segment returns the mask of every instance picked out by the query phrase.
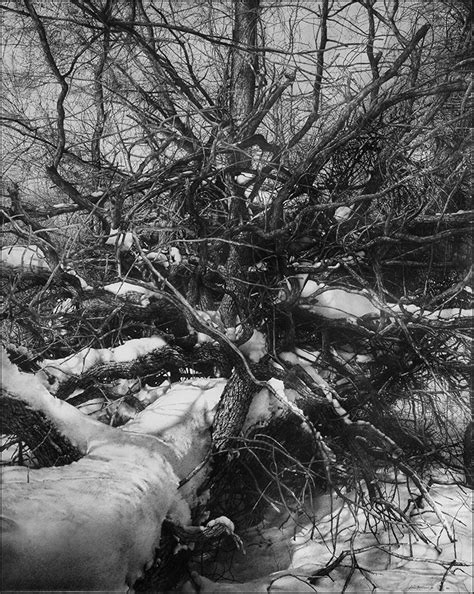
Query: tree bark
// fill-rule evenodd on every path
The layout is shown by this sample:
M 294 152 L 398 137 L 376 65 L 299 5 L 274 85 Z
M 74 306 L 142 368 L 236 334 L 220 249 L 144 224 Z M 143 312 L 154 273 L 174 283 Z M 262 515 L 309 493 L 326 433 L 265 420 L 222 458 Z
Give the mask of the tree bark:
M 215 453 L 221 452 L 231 444 L 233 438 L 239 435 L 249 409 L 254 394 L 262 388 L 255 384 L 248 375 L 236 368 L 226 386 L 219 403 L 214 420 L 213 437 L 213 448 Z

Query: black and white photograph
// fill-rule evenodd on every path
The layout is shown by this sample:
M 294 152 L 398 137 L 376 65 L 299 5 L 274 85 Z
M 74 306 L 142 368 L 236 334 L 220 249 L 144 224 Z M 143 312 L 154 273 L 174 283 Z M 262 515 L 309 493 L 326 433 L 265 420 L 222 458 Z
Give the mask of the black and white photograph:
M 0 592 L 247 593 L 469 593 L 473 592 L 472 466 L 473 351 L 473 97 L 472 4 L 470 0 L 0 0 L 1 65 L 0 274 Z

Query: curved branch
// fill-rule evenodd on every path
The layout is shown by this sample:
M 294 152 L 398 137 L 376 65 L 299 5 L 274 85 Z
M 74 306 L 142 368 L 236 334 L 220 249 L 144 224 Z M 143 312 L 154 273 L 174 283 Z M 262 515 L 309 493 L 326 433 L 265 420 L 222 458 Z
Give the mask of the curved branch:
M 66 141 L 64 124 L 65 118 L 64 102 L 69 89 L 66 79 L 61 73 L 52 54 L 47 37 L 45 29 L 31 0 L 25 0 L 25 4 L 34 23 L 39 36 L 41 45 L 47 61 L 51 69 L 61 88 L 56 104 L 58 117 L 57 118 L 57 146 L 53 161 L 53 167 L 56 168 L 58 166 L 64 152 Z

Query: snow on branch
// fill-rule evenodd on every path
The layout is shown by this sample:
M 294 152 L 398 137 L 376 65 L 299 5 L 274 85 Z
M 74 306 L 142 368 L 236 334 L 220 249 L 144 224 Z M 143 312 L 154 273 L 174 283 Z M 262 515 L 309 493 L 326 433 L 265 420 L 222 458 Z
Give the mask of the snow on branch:
M 202 475 L 186 485 L 186 489 L 178 493 L 179 478 L 203 461 L 210 446 L 209 429 L 218 400 L 226 382 L 222 379 L 194 381 L 172 387 L 165 396 L 121 430 L 106 426 L 87 417 L 73 407 L 51 395 L 34 376 L 19 372 L 3 353 L 2 366 L 3 387 L 17 400 L 40 412 L 84 454 L 78 462 L 60 467 L 35 469 L 8 467 L 2 468 L 2 506 L 3 588 L 15 590 L 86 590 L 127 591 L 154 561 L 163 521 L 167 516 L 175 524 L 185 526 L 190 523 L 189 502 L 194 501 L 196 488 Z
M 2 268 L 18 270 L 23 270 L 31 272 L 50 272 L 51 268 L 42 250 L 36 246 L 28 245 L 30 246 L 6 246 L 0 249 L 0 263 Z

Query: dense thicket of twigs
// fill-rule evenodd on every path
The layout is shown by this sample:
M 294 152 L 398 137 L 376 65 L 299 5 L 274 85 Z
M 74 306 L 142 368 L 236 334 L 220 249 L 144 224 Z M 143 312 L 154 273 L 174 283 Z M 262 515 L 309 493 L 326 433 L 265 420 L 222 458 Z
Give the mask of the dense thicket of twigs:
M 422 312 L 469 307 L 473 212 L 470 201 L 469 119 L 472 111 L 470 72 L 470 5 L 462 0 L 410 3 L 385 9 L 371 1 L 351 3 L 363 25 L 356 36 L 345 20 L 348 50 L 352 38 L 364 66 L 349 52 L 339 65 L 330 24 L 342 14 L 326 0 L 312 14 L 305 2 L 291 9 L 314 20 L 316 44 L 305 63 L 303 50 L 283 26 L 289 8 L 261 6 L 258 0 L 222 3 L 222 20 L 209 2 L 192 2 L 187 14 L 155 2 L 102 3 L 82 0 L 44 4 L 27 0 L 2 7 L 9 25 L 4 47 L 14 58 L 7 71 L 8 104 L 4 115 L 9 169 L 2 183 L 4 204 L 0 212 L 3 245 L 36 245 L 43 251 L 47 267 L 2 265 L 2 340 L 20 367 L 30 372 L 44 358 L 65 357 L 86 348 L 114 347 L 130 339 L 162 334 L 169 346 L 128 364 L 104 364 L 59 384 L 57 396 L 81 404 L 100 396 L 106 404 L 101 420 L 120 425 L 140 406 L 133 395 L 117 397 L 109 387 L 114 380 L 135 378 L 154 385 L 195 375 L 229 377 L 214 429 L 214 474 L 210 481 L 213 511 L 256 522 L 266 502 L 279 501 L 295 510 L 318 488 L 365 485 L 372 503 L 384 500 L 376 471 L 391 468 L 415 481 L 434 464 L 462 469 L 462 427 L 456 422 L 466 418 L 472 370 L 469 360 L 473 319 L 459 316 L 446 319 L 413 314 L 410 305 Z M 368 293 L 382 309 L 381 316 L 331 319 L 315 312 L 300 295 L 299 273 L 330 287 Z M 251 399 L 271 376 L 280 379 L 298 395 L 281 418 L 240 433 Z M 266 336 L 268 355 L 257 365 L 245 359 L 227 338 L 238 325 L 237 345 L 245 342 L 256 328 Z M 297 348 L 318 354 L 317 366 L 327 378 L 320 384 L 299 365 L 284 363 L 279 354 Z M 138 292 L 116 296 L 105 288 L 120 280 L 152 292 L 146 303 Z M 41 444 L 7 422 L 3 432 L 14 433 L 41 456 Z M 218 310 L 222 326 L 216 329 L 197 314 L 201 310 Z M 107 405 L 121 398 L 125 414 L 107 413 Z M 272 37 L 261 27 L 266 18 L 281 32 Z M 393 520 L 394 507 L 388 504 L 378 512 Z M 201 344 L 195 332 L 205 333 L 215 342 Z M 23 91 L 31 101 L 30 109 L 16 99 Z M 396 316 L 386 304 L 400 305 Z

